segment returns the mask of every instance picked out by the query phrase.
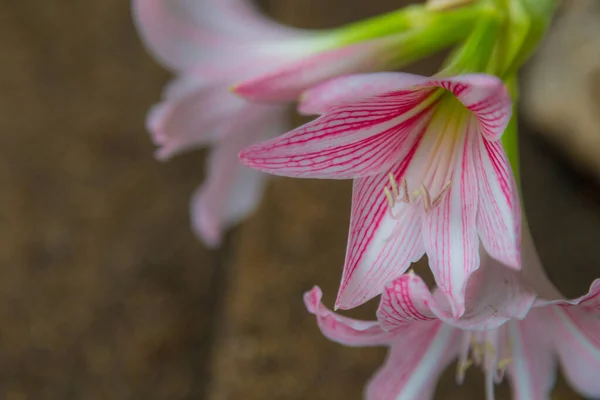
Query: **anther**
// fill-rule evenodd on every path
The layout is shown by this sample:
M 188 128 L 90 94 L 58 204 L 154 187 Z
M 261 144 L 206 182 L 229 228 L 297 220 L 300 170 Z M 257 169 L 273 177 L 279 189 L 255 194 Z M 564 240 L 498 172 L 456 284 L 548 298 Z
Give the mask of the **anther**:
M 497 367 L 498 370 L 503 370 L 512 362 L 512 358 L 510 357 L 506 357 L 498 362 Z

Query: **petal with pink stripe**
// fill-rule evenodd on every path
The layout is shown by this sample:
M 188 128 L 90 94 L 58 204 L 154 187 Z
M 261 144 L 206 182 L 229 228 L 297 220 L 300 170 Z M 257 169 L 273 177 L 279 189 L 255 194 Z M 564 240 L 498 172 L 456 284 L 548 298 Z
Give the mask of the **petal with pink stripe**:
M 479 137 L 475 147 L 475 167 L 477 175 L 479 201 L 477 216 L 477 226 L 480 239 L 487 252 L 493 257 L 509 267 L 516 269 L 521 269 L 521 209 L 516 182 L 510 164 L 500 141 L 491 142 Z
M 395 332 L 390 332 L 383 330 L 378 321 L 361 321 L 342 316 L 329 310 L 321 303 L 322 293 L 321 288 L 315 287 L 310 291 L 304 294 L 304 300 L 306 307 L 310 313 L 316 315 L 319 328 L 326 337 L 333 341 L 349 346 L 376 346 L 389 345 L 395 336 Z
M 464 75 L 442 79 L 433 80 L 428 84 L 442 87 L 452 92 L 463 105 L 477 116 L 480 126 L 481 133 L 485 139 L 493 141 L 499 140 L 506 128 L 510 120 L 512 113 L 512 103 L 511 98 L 503 82 L 498 78 L 490 75 L 480 74 L 468 74 Z
M 413 273 L 408 273 L 394 280 L 385 287 L 377 313 L 377 317 L 384 329 L 388 330 L 392 330 L 400 326 L 421 321 L 428 321 L 436 319 L 435 315 L 430 311 L 430 304 L 435 302 L 427 285 L 423 282 L 421 278 Z
M 452 154 L 440 154 L 439 157 L 445 157 L 447 161 L 442 165 L 449 165 L 449 170 L 445 171 L 441 164 L 431 171 L 432 177 L 426 181 L 450 181 L 451 185 L 447 193 L 436 207 L 426 214 L 423 225 L 423 238 L 430 265 L 438 286 L 448 297 L 454 318 L 462 316 L 465 311 L 465 294 L 467 281 L 472 273 L 479 268 L 479 241 L 476 228 L 478 193 L 475 168 L 473 161 L 473 147 L 477 134 L 473 119 L 467 115 L 456 115 L 456 126 L 448 122 L 447 129 L 455 129 L 454 139 L 450 131 L 438 136 L 440 141 L 437 149 L 452 149 Z M 443 142 L 449 139 L 456 140 L 456 144 Z M 431 158 L 437 157 L 437 153 L 432 153 Z
M 421 221 L 422 213 L 417 204 L 400 204 L 391 211 L 383 189 L 390 184 L 389 175 L 384 173 L 370 177 L 356 179 L 354 183 L 349 238 L 343 274 L 337 299 L 336 306 L 343 309 L 353 308 L 380 294 L 387 283 L 403 274 L 409 267 L 411 263 L 420 259 L 424 253 L 421 231 Z M 392 175 L 397 182 L 403 177 L 412 177 L 411 172 L 406 168 L 412 158 L 408 157 L 392 169 Z
M 432 102 L 423 102 L 413 96 L 407 100 L 403 93 L 393 93 L 385 96 L 374 97 L 358 103 L 340 107 L 299 128 L 271 140 L 247 148 L 240 153 L 240 158 L 245 165 L 271 174 L 296 177 L 342 179 L 363 177 L 388 171 L 396 162 L 402 161 L 409 156 L 428 123 L 433 106 Z
M 524 321 L 512 321 L 508 322 L 505 329 L 512 349 L 512 356 L 511 361 L 508 365 L 508 374 L 514 400 L 545 400 L 550 398 L 550 394 L 555 383 L 556 365 L 551 343 L 548 337 L 548 328 L 545 310 L 533 310 Z
M 425 322 L 402 327 L 397 329 L 397 339 L 393 344 L 384 366 L 380 368 L 368 384 L 365 395 L 366 400 L 431 400 L 435 391 L 437 383 L 441 374 L 444 370 L 457 355 L 458 347 L 456 330 L 440 322 Z
M 600 320 L 597 315 L 576 307 L 568 308 L 555 307 L 551 308 L 556 318 L 547 320 L 547 332 L 553 336 L 555 345 L 561 362 L 563 372 L 572 386 L 585 397 L 596 398 L 600 397 L 600 381 L 598 373 L 600 369 Z

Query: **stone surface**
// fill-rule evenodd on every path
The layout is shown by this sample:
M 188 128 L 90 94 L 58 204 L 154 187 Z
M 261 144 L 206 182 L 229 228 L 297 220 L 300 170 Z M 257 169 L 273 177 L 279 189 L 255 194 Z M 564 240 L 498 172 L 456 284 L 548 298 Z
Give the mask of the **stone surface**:
M 157 99 L 167 76 L 142 50 L 131 23 L 128 0 L 106 0 L 89 2 L 67 1 L 62 3 L 29 1 L 0 2 L 0 45 L 3 50 L 0 78 L 0 128 L 3 138 L 0 154 L 0 327 L 0 399 L 166 399 L 201 398 L 206 380 L 204 365 L 211 336 L 219 255 L 203 249 L 188 230 L 187 197 L 202 178 L 202 159 L 196 155 L 162 165 L 152 158 L 153 149 L 143 126 L 146 109 Z

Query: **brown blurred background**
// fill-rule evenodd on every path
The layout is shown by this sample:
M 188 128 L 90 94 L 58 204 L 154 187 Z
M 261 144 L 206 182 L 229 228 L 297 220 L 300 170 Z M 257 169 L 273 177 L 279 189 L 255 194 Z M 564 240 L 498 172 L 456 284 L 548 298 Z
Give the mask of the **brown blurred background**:
M 203 152 L 180 157 L 163 165 L 152 158 L 153 148 L 144 129 L 145 110 L 156 101 L 168 76 L 143 50 L 132 25 L 127 0 L 100 0 L 51 2 L 2 0 L 0 4 L 0 131 L 4 137 L 0 150 L 0 400 L 152 399 L 360 399 L 364 382 L 384 358 L 384 349 L 349 349 L 327 341 L 319 333 L 312 317 L 305 312 L 300 295 L 316 283 L 324 288 L 328 305 L 332 303 L 342 266 L 349 214 L 350 182 L 273 179 L 258 214 L 230 234 L 220 250 L 208 252 L 190 233 L 187 211 L 188 197 L 202 178 Z M 575 172 L 558 147 L 549 146 L 526 126 L 522 130 L 523 177 L 526 207 L 538 248 L 553 280 L 568 296 L 579 296 L 600 272 L 600 189 L 581 171 Z M 396 8 L 398 0 L 270 0 L 262 6 L 279 19 L 299 27 L 328 27 Z M 482 375 L 473 369 L 463 387 L 455 387 L 451 370 L 440 383 L 438 399 L 483 399 Z M 555 399 L 577 399 L 561 381 Z M 434 60 L 415 66 L 412 71 L 433 72 Z M 500 398 L 507 398 L 507 385 L 500 387 Z

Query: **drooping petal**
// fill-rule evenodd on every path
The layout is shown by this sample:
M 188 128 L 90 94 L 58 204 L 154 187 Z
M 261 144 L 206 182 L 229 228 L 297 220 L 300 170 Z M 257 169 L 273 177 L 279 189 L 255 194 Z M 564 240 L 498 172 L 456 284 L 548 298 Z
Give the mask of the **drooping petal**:
M 380 294 L 387 283 L 403 274 L 411 264 L 423 256 L 424 250 L 421 234 L 421 210 L 411 204 L 403 205 L 393 211 L 398 213 L 393 215 L 383 190 L 390 183 L 388 174 L 380 174 L 372 177 L 362 178 L 354 180 L 349 238 L 341 284 L 335 306 L 344 309 L 353 308 Z M 390 172 L 396 181 L 402 177 L 411 175 L 407 168 L 409 157 L 404 162 L 396 165 Z
M 240 155 L 242 162 L 250 167 L 266 172 L 278 175 L 297 177 L 340 179 L 357 178 L 387 172 L 393 164 L 409 156 L 426 126 L 435 101 L 423 101 L 413 95 L 407 97 L 405 92 L 398 92 L 388 96 L 374 97 L 358 103 L 337 108 L 332 112 L 272 140 L 248 147 Z
M 481 133 L 484 138 L 491 141 L 496 141 L 500 139 L 510 120 L 512 113 L 512 105 L 511 98 L 503 82 L 498 78 L 490 75 L 480 74 L 468 74 L 459 76 L 434 80 L 427 84 L 443 87 L 452 92 L 463 105 L 477 116 Z
M 555 328 L 546 322 L 544 312 L 539 310 L 532 310 L 524 321 L 509 321 L 505 328 L 508 336 L 509 344 L 512 348 L 512 355 L 508 365 L 508 373 L 513 394 L 513 398 L 517 400 L 545 400 L 550 398 L 550 393 L 555 383 L 556 369 L 556 364 L 552 350 L 552 346 L 548 338 L 548 331 Z
M 203 146 L 232 134 L 236 131 L 235 126 L 241 124 L 238 129 L 244 129 L 244 123 L 266 110 L 269 106 L 252 105 L 228 92 L 221 86 L 209 86 L 192 78 L 184 77 L 178 79 L 165 90 L 164 100 L 150 110 L 147 120 L 147 127 L 155 144 L 160 146 L 156 154 L 159 159 L 166 160 L 179 153 Z
M 241 148 L 264 137 L 283 125 L 284 113 L 278 114 L 277 109 L 272 112 L 262 116 L 256 123 L 245 127 L 248 131 L 233 135 L 217 143 L 211 151 L 207 164 L 207 178 L 203 185 L 195 192 L 191 199 L 190 206 L 191 219 L 194 232 L 208 245 L 214 247 L 219 245 L 224 230 L 229 227 L 239 222 L 253 212 L 261 199 L 267 175 L 241 165 L 238 160 L 237 155 Z
M 511 268 L 520 269 L 521 265 L 521 209 L 516 182 L 510 164 L 500 141 L 491 142 L 479 136 L 475 148 L 475 168 L 477 176 L 479 200 L 477 218 L 477 226 L 481 242 L 490 255 Z
M 450 119 L 436 119 L 446 131 L 438 136 L 437 152 L 431 153 L 429 163 L 439 157 L 438 165 L 434 168 L 429 168 L 425 182 L 434 182 L 427 186 L 438 189 L 443 182 L 451 182 L 450 187 L 437 206 L 426 213 L 423 223 L 423 238 L 426 252 L 429 258 L 430 266 L 439 288 L 448 296 L 454 317 L 459 318 L 465 311 L 465 296 L 466 284 L 471 274 L 479 268 L 479 241 L 476 228 L 476 223 L 478 192 L 475 167 L 473 161 L 473 145 L 478 134 L 473 119 L 468 115 L 459 112 Z M 424 139 L 431 137 L 433 131 L 428 131 Z M 429 129 L 433 129 L 437 126 L 432 124 Z
M 281 66 L 266 73 L 238 83 L 233 88 L 234 92 L 243 97 L 256 101 L 277 101 L 294 100 L 305 90 L 329 79 L 348 74 L 375 71 L 381 69 L 388 64 L 388 60 L 394 52 L 398 36 L 390 36 L 316 52 L 312 55 Z M 371 73 L 361 79 L 370 79 Z M 387 92 L 394 90 L 393 88 L 388 88 Z
M 586 397 L 600 398 L 600 381 L 598 372 L 600 371 L 600 319 L 597 315 L 575 307 L 566 307 L 552 306 L 548 308 L 554 312 L 554 318 L 547 321 L 547 332 L 553 337 L 555 346 L 558 352 L 563 372 L 573 388 Z
M 541 301 L 539 305 L 547 305 L 552 304 L 564 307 L 574 307 L 592 314 L 600 315 L 600 278 L 593 281 L 587 294 L 578 298 L 570 300 L 563 300 Z
M 451 307 L 446 296 L 436 291 L 435 301 L 430 302 L 431 311 L 439 318 L 449 324 L 463 329 L 476 330 L 488 330 L 497 328 L 510 319 L 522 319 L 526 317 L 536 298 L 536 294 L 529 286 L 521 274 L 508 268 L 490 257 L 484 252 L 480 252 L 481 260 L 481 267 L 471 275 L 466 287 L 465 296 L 465 313 L 458 320 L 454 318 Z
M 355 103 L 368 98 L 392 92 L 404 92 L 405 97 L 415 96 L 419 99 L 424 99 L 429 91 L 423 90 L 415 90 L 414 86 L 427 82 L 429 78 L 407 73 L 382 72 L 378 73 L 350 75 L 334 78 L 309 89 L 302 94 L 301 102 L 298 108 L 299 112 L 306 115 L 321 114 L 340 106 Z
M 385 364 L 376 373 L 367 386 L 365 398 L 369 400 L 429 400 L 433 398 L 437 382 L 442 372 L 457 355 L 457 332 L 450 327 L 439 322 L 424 322 L 398 328 L 398 336 L 391 349 Z
M 361 321 L 342 316 L 329 310 L 321 303 L 322 293 L 319 287 L 315 287 L 310 291 L 304 294 L 304 299 L 305 305 L 310 313 L 316 315 L 319 328 L 326 337 L 333 341 L 349 346 L 374 346 L 389 345 L 396 335 L 394 332 L 390 332 L 383 330 L 378 321 Z
M 384 329 L 389 330 L 405 325 L 420 321 L 429 321 L 435 319 L 435 315 L 431 312 L 430 307 L 431 303 L 435 302 L 427 285 L 423 282 L 421 278 L 413 273 L 408 273 L 398 278 L 391 282 L 385 287 L 377 313 L 377 317 Z

